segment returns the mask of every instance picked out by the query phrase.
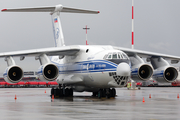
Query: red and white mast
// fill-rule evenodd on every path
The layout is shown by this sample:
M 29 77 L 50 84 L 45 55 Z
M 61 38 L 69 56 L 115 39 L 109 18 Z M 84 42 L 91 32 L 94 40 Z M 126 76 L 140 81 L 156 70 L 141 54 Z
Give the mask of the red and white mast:
M 134 0 L 132 0 L 132 49 L 134 49 Z M 131 89 L 135 89 L 135 85 L 136 83 L 132 78 L 131 80 Z
M 87 43 L 87 30 L 91 29 L 89 27 L 88 29 L 86 24 L 86 27 L 87 28 L 82 28 L 86 30 L 86 45 L 90 45 Z
M 134 0 L 132 0 L 132 49 L 134 49 Z

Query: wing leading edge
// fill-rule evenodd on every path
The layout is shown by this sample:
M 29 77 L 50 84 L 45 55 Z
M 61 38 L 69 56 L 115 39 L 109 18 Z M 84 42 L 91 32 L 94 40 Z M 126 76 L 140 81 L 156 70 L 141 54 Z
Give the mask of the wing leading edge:
M 62 56 L 66 55 L 69 56 L 74 55 L 79 52 L 80 48 L 77 46 L 65 46 L 61 47 L 57 47 L 47 48 L 38 49 L 26 50 L 18 51 L 10 52 L 0 53 L 0 57 L 6 57 L 10 56 L 15 57 L 22 56 L 26 57 L 24 56 L 39 56 L 43 54 L 46 54 L 48 56 L 54 56 L 58 55 Z
M 28 8 L 24 8 L 8 9 L 3 9 L 0 11 L 5 12 L 50 12 L 52 13 L 58 10 L 59 12 L 63 12 L 76 13 L 96 14 L 100 13 L 99 11 L 87 10 L 75 8 L 67 7 L 60 5 L 55 5 L 57 6 L 52 6 L 38 7 Z
M 175 63 L 179 62 L 180 58 L 180 57 L 176 56 L 169 55 L 165 54 L 157 53 L 145 51 L 133 49 L 124 48 L 120 47 L 114 47 L 112 48 L 117 49 L 125 52 L 128 56 L 132 56 L 137 55 L 141 57 L 147 58 L 156 57 L 161 57 L 167 60 L 171 60 L 171 63 Z

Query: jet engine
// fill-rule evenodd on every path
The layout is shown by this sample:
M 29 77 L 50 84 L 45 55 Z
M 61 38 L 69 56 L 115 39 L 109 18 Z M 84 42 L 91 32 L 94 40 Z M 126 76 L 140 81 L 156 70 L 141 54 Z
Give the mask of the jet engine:
M 178 76 L 178 71 L 173 67 L 167 67 L 157 70 L 155 70 L 154 73 L 153 78 L 158 82 L 162 83 L 166 83 L 166 82 L 170 83 L 176 80 Z
M 16 66 L 9 66 L 5 71 L 3 75 L 5 81 L 9 83 L 18 83 L 20 80 L 21 82 L 21 80 L 23 77 L 23 71 L 20 67 L 15 65 Z
M 132 67 L 131 70 L 131 78 L 136 81 L 144 81 L 148 80 L 152 77 L 153 73 L 153 67 L 152 69 L 151 65 L 145 63 L 142 58 L 141 59 L 138 55 L 134 54 L 136 55 L 130 57 Z
M 136 81 L 145 81 L 150 79 L 153 74 L 153 70 L 151 66 L 147 64 L 141 64 L 135 67 L 135 65 L 131 70 L 131 78 Z
M 59 75 L 59 71 L 56 65 L 52 64 L 48 64 L 40 66 L 40 68 L 38 70 L 38 75 L 40 80 L 45 81 L 51 81 L 55 80 L 58 76 Z
M 155 70 L 153 76 L 153 80 L 154 78 L 157 82 L 164 83 L 168 83 L 166 82 L 170 83 L 174 81 L 175 81 L 178 76 L 178 72 L 174 67 L 170 66 L 168 62 L 164 59 L 161 57 L 154 57 L 150 58 L 150 60 L 152 65 Z

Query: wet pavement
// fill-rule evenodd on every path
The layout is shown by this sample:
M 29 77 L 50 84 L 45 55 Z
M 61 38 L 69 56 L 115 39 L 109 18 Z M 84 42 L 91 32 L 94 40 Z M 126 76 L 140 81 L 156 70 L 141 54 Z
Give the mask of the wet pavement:
M 91 93 L 86 92 L 80 93 L 74 93 L 74 97 L 68 98 L 64 98 L 51 100 L 50 96 L 50 88 L 0 88 L 0 120 L 61 120 L 67 120 L 65 119 L 74 120 L 98 120 L 96 119 L 103 120 L 180 120 L 180 99 L 177 98 L 177 96 L 180 92 L 180 87 L 142 87 L 141 90 L 127 90 L 126 88 L 122 88 L 116 89 L 117 96 L 114 100 L 113 98 L 109 99 L 104 98 L 100 99 L 91 97 Z M 14 99 L 16 94 L 17 100 Z M 151 93 L 151 98 L 148 97 Z M 145 102 L 142 102 L 144 97 Z

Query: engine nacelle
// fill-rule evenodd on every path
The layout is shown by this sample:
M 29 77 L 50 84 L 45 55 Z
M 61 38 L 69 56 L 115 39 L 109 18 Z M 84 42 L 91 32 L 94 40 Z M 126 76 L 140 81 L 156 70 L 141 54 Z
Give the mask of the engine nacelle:
M 132 68 L 131 71 L 131 78 L 136 81 L 145 81 L 150 79 L 153 74 L 153 69 L 150 65 L 146 64 L 141 64 L 137 66 Z
M 40 80 L 45 81 L 51 81 L 55 80 L 58 76 L 59 75 L 59 71 L 56 65 L 52 64 L 48 64 L 40 66 L 40 68 L 38 70 L 38 76 Z
M 167 68 L 162 68 L 154 71 L 153 80 L 154 78 L 157 82 L 164 83 L 169 83 L 173 82 L 177 79 L 178 75 L 178 71 L 173 67 L 165 67 Z
M 17 83 L 22 80 L 23 76 L 23 71 L 19 66 L 13 65 L 15 66 L 9 66 L 5 71 L 3 75 L 5 81 L 9 83 Z

